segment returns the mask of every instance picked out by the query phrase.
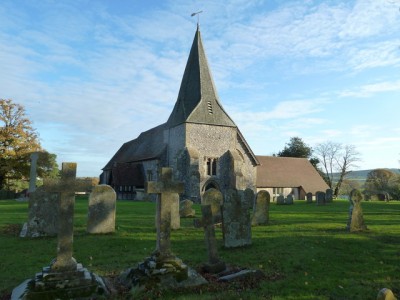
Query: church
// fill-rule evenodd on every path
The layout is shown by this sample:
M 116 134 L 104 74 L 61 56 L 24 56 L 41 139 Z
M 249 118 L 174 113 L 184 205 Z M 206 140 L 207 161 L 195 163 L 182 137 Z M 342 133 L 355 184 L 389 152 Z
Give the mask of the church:
M 136 139 L 124 143 L 103 169 L 99 183 L 111 185 L 115 190 L 119 199 L 141 199 L 142 192 L 146 181 L 156 181 L 159 168 L 164 167 L 169 167 L 173 169 L 174 179 L 183 182 L 185 186 L 183 198 L 199 203 L 201 194 L 209 188 L 216 188 L 223 193 L 229 189 L 245 190 L 247 187 L 256 191 L 256 181 L 258 161 L 235 123 L 224 109 L 219 99 L 204 49 L 199 27 L 197 27 L 175 105 L 168 119 L 165 123 L 141 133 Z

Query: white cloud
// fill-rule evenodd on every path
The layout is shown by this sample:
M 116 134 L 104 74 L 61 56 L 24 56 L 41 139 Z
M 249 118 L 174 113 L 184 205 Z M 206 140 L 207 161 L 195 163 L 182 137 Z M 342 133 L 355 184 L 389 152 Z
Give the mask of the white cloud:
M 370 97 L 376 94 L 380 93 L 400 91 L 400 80 L 396 80 L 398 81 L 389 81 L 370 84 L 363 85 L 352 89 L 353 90 L 346 90 L 339 93 L 340 98 L 341 97 L 358 97 L 356 98 Z

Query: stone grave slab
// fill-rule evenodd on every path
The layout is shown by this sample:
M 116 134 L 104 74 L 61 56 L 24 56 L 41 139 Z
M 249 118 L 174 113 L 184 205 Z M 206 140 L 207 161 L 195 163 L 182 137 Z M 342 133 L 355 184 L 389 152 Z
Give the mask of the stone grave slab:
M 93 189 L 89 197 L 88 211 L 87 226 L 87 233 L 97 234 L 110 233 L 115 232 L 116 199 L 116 193 L 112 187 L 108 185 L 96 185 Z

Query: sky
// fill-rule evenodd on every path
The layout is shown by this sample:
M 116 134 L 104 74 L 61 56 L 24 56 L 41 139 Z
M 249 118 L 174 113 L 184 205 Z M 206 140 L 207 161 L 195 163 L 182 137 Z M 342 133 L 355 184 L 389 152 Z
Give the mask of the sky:
M 221 103 L 240 129 L 248 144 L 256 155 L 271 155 L 282 150 L 292 137 L 300 137 L 310 148 L 327 141 L 355 146 L 360 158 L 355 169 L 400 168 L 400 0 L 321 1 L 259 0 L 204 1 L 182 0 L 81 0 L 67 1 L 45 0 L 2 0 L 0 7 L 0 99 L 10 99 L 25 107 L 26 114 L 39 134 L 42 147 L 49 152 L 56 154 L 58 162 L 78 162 L 77 175 L 96 177 L 122 144 L 135 138 L 142 132 L 166 122 L 176 101 L 182 77 L 198 21 L 205 50 Z M 193 12 L 203 11 L 198 16 L 190 17 Z

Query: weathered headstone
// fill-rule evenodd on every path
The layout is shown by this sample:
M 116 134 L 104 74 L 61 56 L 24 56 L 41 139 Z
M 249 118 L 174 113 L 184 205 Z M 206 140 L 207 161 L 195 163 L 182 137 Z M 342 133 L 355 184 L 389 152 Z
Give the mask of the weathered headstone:
M 290 205 L 294 204 L 293 196 L 291 194 L 287 195 L 287 196 L 284 201 L 285 201 L 285 204 Z
M 33 237 L 52 236 L 56 236 L 58 232 L 59 222 L 59 194 L 46 192 L 43 187 L 39 187 L 36 191 L 31 193 L 29 198 L 28 215 L 28 222 L 24 224 L 24 230 L 21 232 L 20 237 Z
M 201 204 L 206 205 L 211 205 L 211 208 L 213 216 L 214 223 L 220 223 L 221 221 L 221 209 L 223 202 L 223 197 L 222 193 L 218 190 L 213 188 L 206 190 L 202 196 L 201 200 Z
M 225 270 L 226 266 L 224 262 L 219 259 L 217 251 L 217 244 L 216 240 L 215 233 L 213 218 L 211 207 L 211 205 L 202 205 L 201 208 L 202 214 L 202 218 L 201 223 L 204 228 L 205 236 L 205 241 L 207 249 L 208 257 L 208 263 L 203 264 L 203 271 L 210 273 L 218 273 Z
M 316 205 L 324 205 L 326 204 L 325 197 L 325 193 L 321 191 L 317 191 L 316 194 Z
M 313 198 L 313 194 L 310 192 L 306 194 L 306 202 L 308 203 L 312 203 Z
M 269 211 L 270 199 L 270 195 L 268 191 L 263 190 L 259 192 L 258 192 L 255 203 L 254 210 L 253 209 L 252 224 L 253 226 L 262 225 L 268 224 L 269 220 Z
M 30 172 L 30 178 L 29 185 L 28 194 L 33 193 L 36 189 L 37 168 L 37 162 L 39 155 L 39 153 L 37 152 L 32 152 L 30 156 L 31 161 Z
M 332 203 L 333 201 L 333 190 L 331 189 L 327 189 L 325 195 L 325 199 L 326 203 Z
M 143 262 L 139 263 L 137 268 L 130 268 L 123 273 L 120 277 L 121 282 L 128 288 L 135 288 L 138 286 L 154 287 L 155 284 L 161 288 L 183 287 L 192 286 L 208 283 L 207 281 L 190 268 L 172 253 L 170 236 L 171 234 L 171 207 L 175 202 L 180 193 L 184 192 L 184 184 L 180 182 L 176 182 L 172 180 L 172 168 L 162 168 L 160 174 L 160 181 L 156 182 L 152 181 L 147 182 L 145 187 L 146 193 L 153 194 L 157 194 L 156 217 L 157 236 L 155 252 Z
M 277 197 L 277 201 L 276 203 L 277 205 L 281 205 L 285 204 L 285 199 L 283 195 L 281 194 Z
M 89 197 L 88 213 L 87 226 L 87 232 L 97 234 L 104 233 L 108 233 L 115 232 L 116 199 L 116 193 L 111 186 L 102 184 L 94 187 Z
M 195 211 L 193 208 L 193 201 L 186 199 L 180 202 L 180 209 L 179 213 L 181 218 L 184 218 L 195 217 Z
M 27 280 L 13 290 L 11 299 L 92 299 L 108 295 L 108 291 L 102 279 L 94 273 L 91 273 L 73 258 L 73 223 L 76 181 L 75 183 L 76 171 L 76 163 L 62 163 L 61 181 L 51 187 L 47 187 L 48 191 L 59 193 L 59 224 L 58 235 L 57 256 L 48 267 L 43 268 L 42 272 L 36 274 L 35 278 Z
M 223 224 L 223 231 L 224 243 L 225 247 L 229 248 L 240 247 L 248 245 L 251 245 L 251 226 L 250 215 L 247 209 L 244 210 L 241 197 L 237 190 L 228 190 L 225 196 L 222 212 Z
M 351 232 L 358 232 L 363 231 L 367 229 L 367 227 L 364 222 L 363 214 L 361 205 L 362 195 L 360 191 L 356 189 L 353 189 L 350 194 L 350 200 L 349 198 L 350 203 L 353 203 L 353 207 L 351 216 L 350 231 Z

